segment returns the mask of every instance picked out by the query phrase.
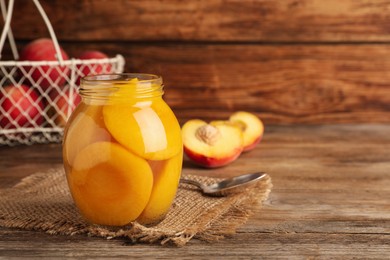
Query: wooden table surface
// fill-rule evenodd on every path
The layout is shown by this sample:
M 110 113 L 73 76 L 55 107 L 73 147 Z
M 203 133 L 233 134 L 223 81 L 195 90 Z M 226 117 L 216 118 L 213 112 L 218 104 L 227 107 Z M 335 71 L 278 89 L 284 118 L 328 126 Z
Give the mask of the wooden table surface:
M 0 228 L 0 258 L 19 257 L 91 257 L 172 258 L 178 259 L 189 258 L 205 259 L 224 258 L 229 259 L 246 258 L 326 258 L 337 257 L 348 258 L 357 257 L 367 259 L 372 258 L 381 259 L 390 258 L 390 125 L 359 125 L 293 126 L 268 126 L 263 142 L 253 151 L 245 154 L 228 167 L 212 170 L 198 169 L 185 160 L 183 173 L 199 174 L 220 177 L 261 170 L 270 173 L 274 187 L 261 212 L 251 217 L 247 223 L 239 228 L 235 235 L 211 244 L 192 239 L 186 246 L 180 248 L 146 244 L 126 245 L 123 240 L 108 240 L 79 235 L 70 237 L 50 235 L 36 231 Z M 57 144 L 9 147 L 0 146 L 0 187 L 10 187 L 26 176 L 38 171 L 44 171 L 61 163 L 61 146 Z

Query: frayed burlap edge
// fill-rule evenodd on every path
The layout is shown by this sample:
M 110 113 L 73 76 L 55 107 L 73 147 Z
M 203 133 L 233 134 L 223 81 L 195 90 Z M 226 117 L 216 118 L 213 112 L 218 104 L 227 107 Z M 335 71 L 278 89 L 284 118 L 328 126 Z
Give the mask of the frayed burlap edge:
M 255 186 L 247 189 L 241 193 L 234 195 L 229 198 L 229 202 L 222 207 L 216 207 L 208 211 L 198 222 L 182 231 L 169 234 L 161 232 L 153 228 L 148 228 L 135 222 L 130 230 L 119 230 L 115 235 L 125 237 L 131 239 L 133 243 L 140 242 L 144 242 L 153 243 L 159 240 L 162 245 L 170 243 L 179 246 L 183 246 L 189 241 L 194 238 L 208 242 L 213 242 L 235 234 L 238 227 L 246 223 L 251 215 L 260 210 L 263 202 L 267 199 L 272 188 L 271 178 L 267 175 L 264 179 Z M 198 176 L 191 176 L 196 179 Z
M 255 211 L 260 209 L 262 202 L 266 200 L 271 190 L 272 186 L 270 177 L 266 176 L 263 180 L 259 182 L 254 186 L 238 194 L 233 195 L 218 199 L 225 201 L 217 206 L 210 208 L 192 223 L 183 229 L 175 230 L 160 229 L 158 227 L 146 227 L 137 223 L 133 223 L 120 229 L 109 228 L 89 224 L 80 217 L 72 202 L 62 204 L 61 210 L 74 213 L 71 221 L 64 219 L 46 220 L 28 219 L 10 214 L 6 215 L 2 214 L 5 204 L 0 202 L 0 226 L 14 228 L 43 231 L 49 234 L 74 235 L 79 234 L 87 234 L 91 236 L 104 237 L 108 239 L 117 238 L 126 238 L 132 243 L 149 243 L 172 244 L 178 246 L 183 246 L 193 238 L 209 242 L 216 241 L 225 237 L 233 235 L 238 227 L 247 222 L 248 219 Z M 0 190 L 0 197 L 7 199 L 7 194 L 14 193 L 13 196 L 34 196 L 41 186 L 45 187 L 48 175 L 58 174 L 58 169 L 53 169 L 47 172 L 34 174 L 24 179 L 12 188 Z M 43 194 L 49 195 L 59 191 L 64 193 L 63 196 L 69 196 L 67 189 L 59 189 L 57 190 L 48 188 Z M 216 181 L 212 178 L 185 175 L 187 178 L 191 178 L 209 183 Z M 179 190 L 184 189 L 181 185 Z M 193 193 L 199 194 L 198 190 Z

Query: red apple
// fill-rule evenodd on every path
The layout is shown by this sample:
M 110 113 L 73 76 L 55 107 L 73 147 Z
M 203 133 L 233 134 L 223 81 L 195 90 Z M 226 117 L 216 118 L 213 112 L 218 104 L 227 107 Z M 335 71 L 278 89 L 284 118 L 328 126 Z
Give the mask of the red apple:
M 243 138 L 244 152 L 254 149 L 256 145 L 260 142 L 264 133 L 264 125 L 260 119 L 255 115 L 249 112 L 239 111 L 234 113 L 230 116 L 229 121 L 239 126 L 243 133 Z
M 58 126 L 64 127 L 69 117 L 78 104 L 81 102 L 81 98 L 76 89 L 72 89 L 71 87 L 67 86 L 60 90 L 54 88 L 50 93 L 51 114 L 54 119 L 55 124 Z
M 224 166 L 232 162 L 237 159 L 243 150 L 242 140 L 242 133 L 239 128 L 230 124 L 212 123 L 208 124 L 202 120 L 194 119 L 186 122 L 182 128 L 184 151 L 189 158 L 198 165 L 209 168 L 214 168 Z
M 79 85 L 82 77 L 92 74 L 92 75 L 96 75 L 105 73 L 109 73 L 111 70 L 111 65 L 109 64 L 92 64 L 94 63 L 86 65 L 87 64 L 79 65 L 77 67 L 79 71 L 79 76 L 77 80 L 76 79 L 76 84 Z M 87 51 L 76 57 L 82 60 L 99 59 L 107 59 L 108 57 L 107 55 L 99 51 Z
M 57 61 L 56 52 L 52 39 L 42 38 L 34 41 L 25 46 L 20 54 L 19 61 Z M 69 68 L 65 66 L 41 66 L 42 71 L 36 68 L 32 71 L 31 75 L 33 82 L 30 84 L 36 83 L 44 90 L 55 84 L 59 86 L 63 85 L 69 72 Z M 61 53 L 63 60 L 69 60 L 68 56 L 62 48 L 60 48 Z M 26 65 L 25 70 L 28 72 L 33 68 Z
M 0 89 L 0 105 L 1 109 L 0 120 L 0 124 L 1 128 L 8 129 L 22 127 L 32 127 L 41 125 L 43 122 L 43 117 L 42 112 L 44 108 L 44 105 L 39 95 L 32 89 L 27 86 L 23 85 L 18 86 L 10 85 Z

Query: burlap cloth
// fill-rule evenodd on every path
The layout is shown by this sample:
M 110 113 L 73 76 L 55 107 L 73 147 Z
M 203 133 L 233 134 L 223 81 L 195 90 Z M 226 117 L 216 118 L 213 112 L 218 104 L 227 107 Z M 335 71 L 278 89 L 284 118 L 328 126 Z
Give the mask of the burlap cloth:
M 176 198 L 169 213 L 164 220 L 155 226 L 148 227 L 135 223 L 121 228 L 106 227 L 88 224 L 80 215 L 74 205 L 68 189 L 64 172 L 61 167 L 44 172 L 37 173 L 25 178 L 12 188 L 0 189 L 0 226 L 42 231 L 52 234 L 72 235 L 83 234 L 108 238 L 123 238 L 132 243 L 143 242 L 167 244 L 173 244 L 179 246 L 185 245 L 191 238 L 195 238 L 208 241 L 213 241 L 235 233 L 236 229 L 247 221 L 248 217 L 259 209 L 263 201 L 267 198 L 272 186 L 270 177 L 267 176 L 255 185 L 244 190 L 240 193 L 223 197 L 210 197 L 204 196 L 194 188 L 188 185 L 180 184 Z M 209 183 L 215 182 L 217 179 L 188 175 L 184 175 L 183 177 Z

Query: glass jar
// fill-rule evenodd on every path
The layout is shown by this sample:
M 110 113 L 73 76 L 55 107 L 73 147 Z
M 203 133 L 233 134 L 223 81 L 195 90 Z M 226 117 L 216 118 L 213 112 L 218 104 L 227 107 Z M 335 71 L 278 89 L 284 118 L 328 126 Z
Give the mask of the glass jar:
M 153 224 L 163 219 L 169 209 L 177 191 L 181 172 L 183 155 L 182 142 L 179 124 L 173 112 L 162 98 L 163 92 L 162 78 L 154 75 L 146 74 L 115 74 L 111 75 L 86 76 L 81 82 L 80 93 L 82 100 L 69 119 L 65 129 L 63 145 L 63 160 L 68 184 L 74 201 L 83 216 L 90 222 L 96 224 L 115 226 L 122 226 L 134 221 L 144 224 Z

